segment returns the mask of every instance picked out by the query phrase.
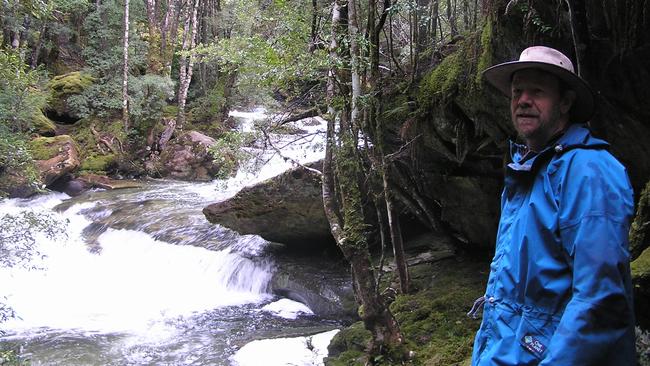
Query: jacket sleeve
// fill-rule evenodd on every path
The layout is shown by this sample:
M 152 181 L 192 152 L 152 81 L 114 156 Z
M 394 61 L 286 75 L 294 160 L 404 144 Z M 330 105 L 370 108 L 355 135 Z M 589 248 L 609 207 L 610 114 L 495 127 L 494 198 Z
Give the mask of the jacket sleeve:
M 562 186 L 558 191 L 559 219 L 560 236 L 572 271 L 572 293 L 558 326 L 550 341 L 547 354 L 539 365 L 594 365 L 605 364 L 613 351 L 617 353 L 616 359 L 621 359 L 621 352 L 628 353 L 631 366 L 635 360 L 633 307 L 632 303 L 628 243 L 629 222 L 633 211 L 633 200 L 632 191 L 624 168 L 607 152 L 587 152 L 593 159 L 574 158 L 564 172 Z

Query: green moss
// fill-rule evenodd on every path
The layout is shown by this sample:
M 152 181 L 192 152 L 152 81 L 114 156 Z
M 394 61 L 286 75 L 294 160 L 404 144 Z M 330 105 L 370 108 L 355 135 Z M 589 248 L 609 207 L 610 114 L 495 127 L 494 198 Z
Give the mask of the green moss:
M 49 85 L 54 97 L 58 97 L 71 94 L 78 94 L 94 82 L 94 78 L 90 75 L 79 71 L 76 71 L 61 75 L 56 76 L 51 80 Z
M 633 280 L 637 281 L 643 279 L 648 279 L 650 276 L 650 248 L 647 248 L 642 252 L 640 256 L 631 263 L 631 268 L 632 276 Z
M 492 42 L 493 32 L 492 21 L 489 17 L 485 23 L 482 31 L 480 41 L 481 53 L 478 60 L 477 70 L 474 82 L 476 88 L 480 89 L 482 84 L 482 72 L 493 64 L 493 51 Z
M 443 366 L 454 365 L 469 365 L 472 349 L 474 336 L 480 324 L 480 320 L 469 319 L 466 314 L 476 298 L 484 294 L 488 263 L 467 261 L 460 263 L 454 259 L 449 259 L 430 264 L 420 264 L 409 268 L 413 282 L 421 291 L 406 295 L 398 295 L 389 308 L 398 322 L 407 349 L 414 352 L 414 357 L 407 363 L 411 365 Z M 363 324 L 359 322 L 337 334 L 329 345 L 330 356 L 325 365 L 364 365 L 363 352 L 370 339 L 371 334 L 363 328 Z M 385 360 L 379 360 L 379 364 L 391 365 L 388 355 Z
M 60 146 L 62 143 L 67 142 L 70 138 L 70 136 L 64 135 L 52 137 L 41 137 L 31 140 L 28 144 L 30 152 L 34 160 L 46 160 L 51 158 L 57 154 Z
M 113 154 L 108 154 L 106 155 L 93 155 L 89 156 L 82 161 L 80 169 L 83 171 L 98 172 L 104 172 L 108 171 L 111 166 L 116 162 L 117 157 Z
M 74 128 L 70 133 L 79 146 L 80 150 L 80 155 L 82 159 L 95 155 L 103 155 L 108 150 L 106 146 L 100 145 L 104 152 L 98 148 L 98 143 L 95 137 L 91 131 L 91 125 L 101 136 L 113 136 L 117 138 L 124 144 L 126 141 L 126 136 L 121 121 L 117 119 L 116 120 L 108 121 L 97 118 L 86 118 L 77 122 L 74 126 Z M 119 143 L 114 139 L 113 144 L 116 149 L 119 149 Z
M 163 117 L 166 118 L 175 118 L 178 114 L 178 110 L 179 112 L 178 106 L 174 105 L 167 105 L 163 107 Z
M 328 346 L 329 357 L 325 359 L 326 366 L 337 366 L 358 365 L 363 364 L 366 356 L 365 351 L 371 338 L 371 333 L 365 329 L 362 322 L 358 322 L 342 330 L 335 335 Z
M 444 59 L 439 65 L 423 78 L 421 83 L 418 97 L 418 101 L 421 106 L 430 106 L 433 101 L 447 99 L 451 97 L 463 81 L 461 80 L 464 73 L 464 60 L 460 52 L 455 52 Z
M 476 110 L 480 103 L 483 83 L 482 72 L 493 64 L 493 23 L 489 17 L 485 22 L 481 31 L 467 35 L 465 39 L 457 43 L 455 50 L 444 58 L 432 71 L 425 75 L 419 85 L 417 100 L 421 110 L 426 111 L 437 105 L 445 105 L 452 97 L 466 107 Z
M 641 193 L 637 207 L 636 215 L 630 229 L 629 237 L 630 249 L 633 258 L 638 257 L 642 251 L 648 248 L 650 239 L 650 180 Z
M 56 132 L 56 125 L 39 110 L 34 113 L 32 121 L 34 133 L 35 132 L 40 135 L 54 135 Z
M 407 343 L 416 354 L 413 364 L 438 365 L 452 365 L 464 362 L 471 356 L 474 335 L 481 321 L 468 318 L 466 313 L 475 299 L 483 293 L 485 279 L 480 269 L 486 265 L 482 263 L 464 263 L 460 265 L 454 260 L 446 260 L 434 265 L 424 265 L 412 267 L 420 278 L 421 285 L 425 285 L 423 278 L 428 277 L 431 282 L 428 288 L 415 294 L 398 296 L 390 308 L 399 323 L 404 337 Z

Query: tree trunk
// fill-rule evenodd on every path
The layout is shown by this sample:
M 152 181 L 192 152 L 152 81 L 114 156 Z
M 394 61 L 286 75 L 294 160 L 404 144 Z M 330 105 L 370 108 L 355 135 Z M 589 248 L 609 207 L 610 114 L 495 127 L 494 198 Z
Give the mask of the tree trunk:
M 456 20 L 455 14 L 455 10 L 452 4 L 452 0 L 447 0 L 446 5 L 447 3 L 447 7 L 446 11 L 447 13 L 447 17 L 450 27 L 450 34 L 452 39 L 458 34 Z
M 462 7 L 463 25 L 463 29 L 468 30 L 471 28 L 471 24 L 470 9 L 469 0 L 462 0 Z
M 432 51 L 431 54 L 431 63 L 433 64 L 435 58 L 437 46 L 437 34 L 439 11 L 439 0 L 432 0 L 431 3 L 430 21 L 429 25 L 430 29 L 430 35 Z M 442 33 L 440 36 L 442 37 Z
M 129 0 L 125 0 L 124 17 L 124 36 L 123 59 L 123 73 L 122 102 L 122 116 L 123 124 L 125 132 L 128 132 L 129 128 L 129 120 L 128 97 L 128 81 L 129 71 L 128 73 L 129 65 L 128 57 L 129 39 Z
M 181 55 L 180 60 L 179 85 L 178 96 L 178 105 L 179 109 L 177 118 L 178 128 L 183 129 L 185 121 L 185 110 L 187 95 L 191 81 L 194 61 L 194 56 Z M 195 41 L 197 30 L 197 22 L 198 0 L 194 0 L 189 3 L 185 11 L 184 31 L 182 49 L 183 52 L 189 52 L 193 50 L 195 46 Z
M 178 0 L 169 0 L 168 7 L 160 32 L 161 37 L 160 50 L 160 55 L 163 65 L 163 73 L 166 75 L 171 75 L 171 68 L 174 50 L 176 43 L 177 32 L 176 28 L 179 16 L 179 4 Z
M 38 58 L 40 57 L 40 53 L 43 46 L 44 40 L 47 36 L 47 21 L 43 18 L 40 30 L 38 34 L 38 40 L 35 45 L 31 57 L 31 61 L 30 66 L 33 70 L 37 67 L 38 63 Z
M 421 19 L 417 24 L 417 37 L 414 41 L 416 44 L 416 52 L 418 59 L 418 74 L 421 74 L 422 70 L 425 65 L 425 62 L 420 62 L 419 55 L 423 54 L 426 49 L 432 45 L 430 40 L 431 36 L 429 31 L 428 33 L 428 22 L 423 20 L 428 16 L 428 12 L 429 6 L 431 0 L 417 0 L 417 6 L 418 19 Z
M 332 62 L 328 75 L 328 131 L 323 172 L 323 199 L 326 214 L 330 223 L 331 231 L 340 249 L 351 266 L 355 294 L 363 309 L 360 315 L 366 328 L 372 333 L 373 337 L 368 349 L 369 363 L 373 362 L 375 356 L 398 349 L 403 344 L 398 325 L 381 296 L 376 292 L 376 278 L 365 234 L 366 225 L 364 220 L 361 187 L 359 179 L 362 173 L 357 145 L 358 139 L 356 133 L 360 119 L 360 109 L 361 85 L 360 74 L 357 13 L 355 1 L 338 0 L 334 3 L 332 19 L 332 38 L 330 48 L 331 61 L 350 58 L 350 73 L 345 73 L 345 67 L 339 67 L 337 62 Z M 347 32 L 351 52 L 348 54 L 339 41 Z M 346 101 L 343 105 L 332 102 L 338 97 Z M 351 95 L 345 86 L 349 82 L 352 86 Z M 346 27 L 346 17 L 349 21 L 349 27 Z M 343 11 L 347 8 L 350 17 Z M 336 130 L 335 121 L 340 121 Z

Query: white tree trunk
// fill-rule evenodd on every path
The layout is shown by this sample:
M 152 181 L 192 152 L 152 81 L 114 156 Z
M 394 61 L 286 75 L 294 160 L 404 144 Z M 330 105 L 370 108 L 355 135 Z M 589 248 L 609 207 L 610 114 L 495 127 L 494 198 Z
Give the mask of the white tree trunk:
M 177 120 L 179 129 L 182 129 L 185 122 L 185 108 L 188 91 L 193 71 L 194 59 L 192 56 L 188 56 L 182 55 L 180 61 L 179 85 L 178 96 L 178 106 L 179 108 Z M 197 28 L 198 0 L 193 0 L 189 2 L 188 7 L 185 12 L 184 34 L 183 36 L 182 51 L 187 52 L 192 50 L 195 48 Z
M 359 119 L 360 113 L 359 102 L 361 97 L 360 60 L 360 54 L 358 38 L 359 36 L 359 30 L 357 17 L 356 4 L 356 0 L 348 0 L 349 25 L 348 30 L 350 41 L 351 67 L 351 84 L 352 88 L 351 111 L 350 126 L 360 126 Z
M 122 95 L 123 99 L 122 106 L 122 115 L 124 128 L 127 133 L 129 129 L 129 121 L 128 98 L 128 70 L 129 66 L 128 61 L 129 33 L 129 0 L 125 0 L 124 23 L 124 28 L 123 69 L 123 82 Z

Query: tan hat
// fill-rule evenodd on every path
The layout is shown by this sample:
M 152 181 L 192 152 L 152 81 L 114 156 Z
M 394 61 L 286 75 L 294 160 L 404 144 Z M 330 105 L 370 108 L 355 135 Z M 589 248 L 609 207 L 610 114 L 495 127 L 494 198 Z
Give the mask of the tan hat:
M 512 77 L 515 72 L 523 69 L 534 68 L 539 69 L 553 74 L 560 78 L 571 89 L 575 91 L 576 95 L 576 100 L 571 110 L 571 114 L 572 122 L 587 122 L 593 115 L 595 107 L 594 95 L 590 87 L 582 78 L 575 74 L 573 65 L 570 59 L 560 52 L 552 48 L 541 46 L 534 46 L 525 49 L 521 54 L 519 60 L 500 64 L 490 67 L 483 72 L 484 76 L 488 82 L 509 97 L 511 94 L 511 83 Z

